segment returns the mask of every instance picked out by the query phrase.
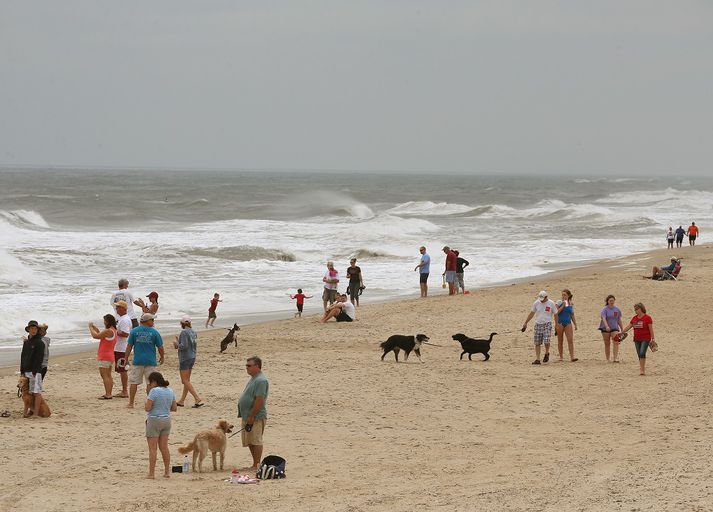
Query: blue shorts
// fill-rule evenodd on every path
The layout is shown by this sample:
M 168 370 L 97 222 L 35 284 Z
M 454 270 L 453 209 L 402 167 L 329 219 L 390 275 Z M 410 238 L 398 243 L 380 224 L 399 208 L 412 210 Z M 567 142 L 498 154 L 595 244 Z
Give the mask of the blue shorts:
M 195 363 L 195 358 L 189 358 L 191 359 L 187 359 L 179 361 L 179 370 L 187 370 L 192 369 Z

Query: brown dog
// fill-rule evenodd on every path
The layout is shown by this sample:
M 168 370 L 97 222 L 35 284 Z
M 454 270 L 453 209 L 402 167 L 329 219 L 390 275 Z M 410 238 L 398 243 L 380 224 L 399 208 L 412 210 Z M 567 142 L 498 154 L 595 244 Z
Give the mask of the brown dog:
M 202 464 L 208 450 L 212 451 L 213 471 L 217 470 L 216 459 L 216 453 L 220 452 L 220 470 L 223 470 L 224 460 L 227 443 L 227 434 L 232 431 L 233 425 L 224 420 L 220 420 L 214 429 L 199 432 L 195 437 L 193 441 L 186 446 L 178 449 L 179 453 L 184 454 L 193 451 L 193 469 L 202 472 Z
M 18 381 L 17 387 L 18 389 L 18 396 L 22 397 L 24 404 L 23 417 L 28 417 L 32 416 L 35 397 L 29 390 L 29 377 L 21 376 Z M 39 417 L 50 417 L 51 412 L 47 403 L 40 394 L 39 400 L 42 400 L 39 409 Z

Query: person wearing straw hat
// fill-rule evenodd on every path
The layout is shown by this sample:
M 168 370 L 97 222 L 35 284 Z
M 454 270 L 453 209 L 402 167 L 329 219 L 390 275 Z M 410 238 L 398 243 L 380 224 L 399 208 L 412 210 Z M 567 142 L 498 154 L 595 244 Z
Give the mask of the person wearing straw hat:
M 533 304 L 531 310 L 520 331 L 525 332 L 529 321 L 535 316 L 534 337 L 533 339 L 535 348 L 536 358 L 532 365 L 540 365 L 541 346 L 545 344 L 545 353 L 542 362 L 546 363 L 549 361 L 550 341 L 553 322 L 553 317 L 557 310 L 556 304 L 548 298 L 547 292 L 543 290 L 539 292 L 537 299 Z

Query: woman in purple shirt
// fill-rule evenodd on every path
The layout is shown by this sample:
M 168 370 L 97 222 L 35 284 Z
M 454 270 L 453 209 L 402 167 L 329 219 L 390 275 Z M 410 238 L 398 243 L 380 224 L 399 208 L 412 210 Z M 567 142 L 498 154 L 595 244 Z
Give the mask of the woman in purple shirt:
M 610 345 L 613 340 L 613 358 L 612 362 L 618 363 L 618 353 L 619 343 L 612 339 L 613 335 L 619 332 L 623 329 L 622 318 L 622 313 L 620 309 L 615 306 L 615 297 L 612 295 L 608 295 L 605 302 L 605 307 L 601 310 L 600 317 L 601 319 L 599 329 L 602 333 L 607 361 L 610 361 Z

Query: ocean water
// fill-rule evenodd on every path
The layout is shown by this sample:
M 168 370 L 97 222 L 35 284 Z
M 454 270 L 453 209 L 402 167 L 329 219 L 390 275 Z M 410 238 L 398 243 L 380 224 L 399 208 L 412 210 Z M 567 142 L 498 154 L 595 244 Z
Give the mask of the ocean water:
M 177 319 L 185 313 L 204 321 L 212 294 L 221 293 L 218 325 L 230 325 L 267 315 L 290 317 L 295 306 L 287 295 L 300 287 L 316 297 L 307 302 L 308 312 L 321 308 L 322 277 L 326 260 L 333 259 L 342 276 L 351 256 L 358 257 L 367 287 L 361 299 L 367 302 L 418 296 L 418 283 L 413 268 L 419 261 L 418 247 L 425 244 L 432 259 L 431 290 L 439 294 L 445 244 L 457 249 L 471 264 L 466 271 L 466 287 L 473 289 L 594 260 L 620 256 L 664 246 L 667 226 L 701 224 L 704 236 L 713 219 L 713 180 L 677 178 L 616 178 L 520 177 L 282 172 L 59 170 L 0 170 L 0 329 L 0 350 L 17 350 L 28 319 L 49 323 L 53 346 L 88 343 L 86 324 L 109 312 L 108 298 L 120 277 L 128 278 L 137 297 L 155 289 L 160 295 L 159 327 L 177 326 Z

